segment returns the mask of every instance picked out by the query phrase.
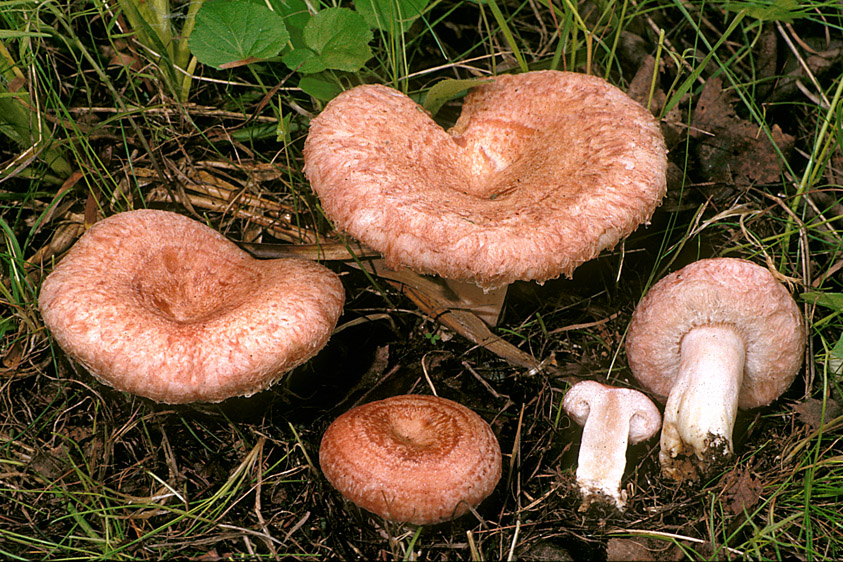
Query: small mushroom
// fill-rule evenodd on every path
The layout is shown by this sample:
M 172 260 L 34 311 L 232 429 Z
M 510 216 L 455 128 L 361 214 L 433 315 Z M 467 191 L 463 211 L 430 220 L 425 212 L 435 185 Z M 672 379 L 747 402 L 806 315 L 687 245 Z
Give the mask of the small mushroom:
M 576 267 L 617 243 L 650 217 L 666 192 L 666 148 L 658 122 L 646 109 L 600 77 L 569 72 L 537 71 L 514 75 L 501 75 L 475 88 L 467 97 L 457 123 L 446 131 L 409 97 L 384 85 L 361 85 L 336 96 L 312 122 L 304 148 L 305 172 L 325 211 L 338 227 L 384 255 L 387 266 L 474 283 L 488 290 L 520 280 L 546 281 L 573 272 Z
M 345 292 L 336 274 L 319 264 L 297 259 L 256 260 L 212 228 L 176 213 L 154 210 L 137 210 L 114 215 L 95 224 L 81 237 L 42 284 L 39 300 L 43 320 L 62 349 L 100 381 L 117 389 L 166 403 L 217 402 L 233 396 L 250 395 L 268 387 L 286 372 L 308 360 L 326 344 L 342 310 Z
M 677 480 L 695 479 L 715 468 L 733 453 L 733 431 L 738 408 L 753 408 L 770 404 L 790 386 L 802 364 L 806 334 L 804 320 L 793 298 L 767 269 L 742 259 L 730 258 L 701 259 L 667 276 L 652 287 L 634 311 L 626 344 L 629 366 L 641 384 L 666 402 L 661 440 L 660 460 L 665 474 Z
M 576 384 L 566 393 L 562 405 L 567 414 L 577 423 L 583 427 L 583 431 L 576 474 L 577 481 L 583 500 L 580 510 L 584 511 L 593 505 L 613 507 L 622 512 L 626 507 L 627 492 L 620 489 L 626 462 L 627 445 L 641 442 L 655 435 L 661 425 L 661 417 L 657 408 L 647 396 L 634 389 L 612 387 L 593 381 L 583 381 Z
M 434 396 L 402 395 L 362 405 L 342 414 L 327 429 L 322 439 L 319 456 L 322 470 L 328 481 L 346 498 L 358 506 L 392 521 L 420 525 L 428 525 L 455 519 L 475 507 L 493 491 L 501 475 L 501 454 L 498 442 L 489 425 L 476 413 L 456 402 Z

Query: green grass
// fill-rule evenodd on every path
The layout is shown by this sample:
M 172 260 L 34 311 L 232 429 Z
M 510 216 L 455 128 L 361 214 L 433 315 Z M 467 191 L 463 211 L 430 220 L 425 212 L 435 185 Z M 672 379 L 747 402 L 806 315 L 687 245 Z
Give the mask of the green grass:
M 636 541 L 657 559 L 834 559 L 843 557 L 843 423 L 840 416 L 843 362 L 843 59 L 839 52 L 843 18 L 836 2 L 681 2 L 669 0 L 431 2 L 405 33 L 374 30 L 370 57 L 358 71 L 329 69 L 312 76 L 287 68 L 279 57 L 221 71 L 205 66 L 177 39 L 191 20 L 186 2 L 156 4 L 160 33 L 152 34 L 129 0 L 100 3 L 0 1 L 0 264 L 0 506 L 0 555 L 10 559 L 300 558 L 465 560 L 550 557 L 601 558 Z M 390 83 L 421 101 L 436 83 L 544 68 L 591 72 L 625 89 L 635 82 L 666 130 L 672 166 L 668 197 L 649 225 L 566 280 L 513 286 L 499 335 L 550 367 L 530 376 L 437 325 L 390 287 L 337 263 L 349 295 L 343 329 L 325 355 L 269 392 L 217 406 L 168 408 L 112 391 L 69 362 L 47 334 L 36 306 L 40 281 L 94 219 L 132 208 L 161 205 L 205 221 L 234 239 L 292 244 L 336 238 L 301 172 L 301 150 L 309 120 L 326 102 L 306 93 L 308 75 L 323 87 L 344 88 L 366 82 Z M 697 487 L 678 487 L 659 478 L 655 443 L 634 448 L 626 475 L 635 497 L 626 518 L 601 522 L 580 515 L 571 485 L 579 435 L 559 407 L 569 383 L 588 376 L 633 385 L 622 347 L 632 309 L 650 284 L 688 262 L 714 254 L 744 257 L 778 270 L 801 305 L 811 330 L 805 365 L 792 389 L 767 409 L 740 414 L 736 463 Z M 351 383 L 368 371 L 376 393 L 425 392 L 429 382 L 493 420 L 504 452 L 504 480 L 475 516 L 419 532 L 380 521 L 343 501 L 318 472 L 318 447 L 324 427 L 343 410 Z M 701 131 L 695 112 L 700 96 L 718 80 L 733 112 L 725 132 Z M 727 156 L 700 152 L 704 141 L 719 141 L 746 123 L 755 137 Z M 738 168 L 749 146 L 763 154 L 748 171 Z M 456 115 L 459 100 L 451 100 L 436 115 L 445 123 Z M 746 488 L 728 487 L 744 472 Z M 745 492 L 743 510 L 735 502 L 737 492 Z

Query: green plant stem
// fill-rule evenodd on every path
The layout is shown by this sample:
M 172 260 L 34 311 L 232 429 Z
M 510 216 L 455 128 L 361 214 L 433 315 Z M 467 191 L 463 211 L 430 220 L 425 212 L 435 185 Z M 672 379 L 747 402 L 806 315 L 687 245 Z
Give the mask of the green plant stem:
M 180 36 L 176 44 L 174 54 L 174 63 L 178 68 L 187 69 L 189 65 L 190 55 L 188 40 L 193 30 L 197 13 L 204 3 L 204 0 L 191 0 L 185 20 L 181 30 Z
M 119 5 L 140 42 L 158 55 L 156 61 L 161 67 L 166 79 L 170 83 L 174 93 L 182 102 L 187 100 L 196 64 L 195 58 L 191 58 L 189 47 L 189 38 L 193 30 L 197 13 L 205 0 L 191 0 L 183 25 L 179 32 L 174 31 L 172 24 L 172 7 L 169 0 L 119 0 Z
M 622 6 L 621 14 L 620 14 L 617 27 L 609 55 L 608 60 L 612 62 L 615 58 L 615 55 L 622 32 L 624 28 L 623 24 L 628 6 L 628 0 L 624 0 Z M 612 66 L 611 64 L 606 64 L 606 69 L 604 78 L 608 79 Z
M 838 80 L 834 95 L 825 116 L 821 121 L 821 125 L 813 146 L 812 151 L 790 205 L 791 210 L 797 214 L 804 194 L 814 186 L 820 176 L 818 170 L 824 168 L 819 163 L 824 161 L 828 154 L 840 139 L 840 124 L 839 120 L 836 127 L 830 127 L 836 116 L 841 110 L 841 100 L 843 96 L 843 75 Z M 793 231 L 793 217 L 789 215 L 785 230 L 786 234 L 782 242 L 782 247 L 785 251 L 789 246 L 791 232 Z
M 527 72 L 529 68 L 521 52 L 509 26 L 506 19 L 495 0 L 487 0 L 493 15 L 518 63 L 519 67 L 522 72 Z
M 62 178 L 68 178 L 73 170 L 63 151 L 53 143 L 53 135 L 46 121 L 41 114 L 37 102 L 26 90 L 10 92 L 4 84 L 0 84 L 0 129 L 27 151 L 31 152 L 31 156 L 39 158 L 49 166 L 53 173 Z M 25 76 L 13 59 L 5 44 L 0 40 L 0 60 L 5 61 L 2 74 L 7 84 L 17 80 L 25 80 Z M 4 121 L 9 126 L 5 129 L 1 126 Z M 0 173 L 0 182 L 4 175 L 9 178 L 9 175 Z
M 675 3 L 684 16 L 695 29 L 707 48 L 708 52 L 703 59 L 679 87 L 673 95 L 665 104 L 664 114 L 669 112 L 687 93 L 715 55 L 716 51 L 725 43 L 746 15 L 745 11 L 738 12 L 735 17 L 714 45 L 710 45 L 705 37 L 696 25 L 691 16 L 687 11 L 682 2 L 676 1 Z

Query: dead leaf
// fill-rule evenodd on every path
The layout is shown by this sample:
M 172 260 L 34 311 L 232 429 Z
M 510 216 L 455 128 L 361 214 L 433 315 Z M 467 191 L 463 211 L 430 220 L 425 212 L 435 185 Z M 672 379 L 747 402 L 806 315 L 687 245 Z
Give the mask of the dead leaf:
M 769 128 L 773 143 L 758 125 L 742 119 L 736 113 L 733 106 L 733 94 L 723 89 L 720 78 L 710 78 L 703 89 L 694 112 L 691 135 L 698 140 L 696 150 L 704 180 L 722 184 L 745 187 L 757 184 L 767 184 L 780 182 L 781 166 L 777 150 L 787 159 L 794 146 L 794 137 L 783 132 L 776 123 Z
M 736 515 L 741 513 L 745 510 L 751 510 L 758 502 L 760 498 L 760 494 L 763 489 L 763 484 L 761 480 L 752 474 L 749 468 L 735 468 L 724 477 L 724 495 L 727 501 L 726 506 L 731 513 Z
M 14 374 L 16 371 L 22 360 L 23 354 L 23 345 L 20 340 L 16 340 L 8 349 L 2 359 L 2 363 L 5 368 L 0 373 L 4 374 Z
M 833 399 L 829 398 L 826 403 L 826 410 L 824 419 L 823 417 L 823 401 L 815 398 L 809 398 L 803 402 L 794 405 L 793 410 L 798 416 L 799 420 L 810 427 L 812 431 L 818 430 L 824 422 L 838 417 L 841 413 L 841 408 L 838 402 Z
M 616 561 L 639 561 L 643 562 L 654 561 L 657 560 L 641 540 L 622 538 L 610 538 L 607 544 L 607 558 L 609 562 Z

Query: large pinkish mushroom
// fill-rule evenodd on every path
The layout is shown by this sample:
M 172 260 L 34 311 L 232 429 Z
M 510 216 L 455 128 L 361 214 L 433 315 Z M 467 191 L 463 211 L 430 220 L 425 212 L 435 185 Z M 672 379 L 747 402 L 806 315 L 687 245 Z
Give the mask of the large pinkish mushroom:
M 515 75 L 501 75 L 475 88 L 467 97 L 457 123 L 446 131 L 409 97 L 384 85 L 360 85 L 337 96 L 312 122 L 304 149 L 305 171 L 327 214 L 337 226 L 382 254 L 388 266 L 474 283 L 488 290 L 520 280 L 543 281 L 572 273 L 576 267 L 616 244 L 649 218 L 665 193 L 666 147 L 657 120 L 643 107 L 600 77 L 567 72 L 538 71 Z
M 323 436 L 319 454 L 321 468 L 328 481 L 346 498 L 360 507 L 392 521 L 422 525 L 429 525 L 457 518 L 475 507 L 493 491 L 501 476 L 501 453 L 497 438 L 483 418 L 459 403 L 434 396 L 404 395 L 369 403 L 345 412 L 330 425 Z
M 694 479 L 707 472 L 733 453 L 733 430 L 738 410 L 768 405 L 790 386 L 802 364 L 806 334 L 803 316 L 790 294 L 767 269 L 745 260 L 733 258 L 702 259 L 667 276 L 654 285 L 636 308 L 629 329 L 626 347 L 629 364 L 635 377 L 648 389 L 666 401 L 661 439 L 660 459 L 664 473 L 677 480 Z
M 39 300 L 43 320 L 60 346 L 95 377 L 110 386 L 164 403 L 217 402 L 233 396 L 250 395 L 270 386 L 286 372 L 308 360 L 326 344 L 342 310 L 345 292 L 336 274 L 318 264 L 298 259 L 256 260 L 212 228 L 173 212 L 138 210 L 114 215 L 95 224 L 81 237 L 42 284 Z
M 565 395 L 562 405 L 567 414 L 583 428 L 576 475 L 578 485 L 583 499 L 581 510 L 586 510 L 593 505 L 613 507 L 622 512 L 626 507 L 628 493 L 621 489 L 621 482 L 626 464 L 627 445 L 639 443 L 655 435 L 661 426 L 661 417 L 655 405 L 645 394 L 633 389 L 612 387 L 593 381 L 583 381 L 574 385 Z

